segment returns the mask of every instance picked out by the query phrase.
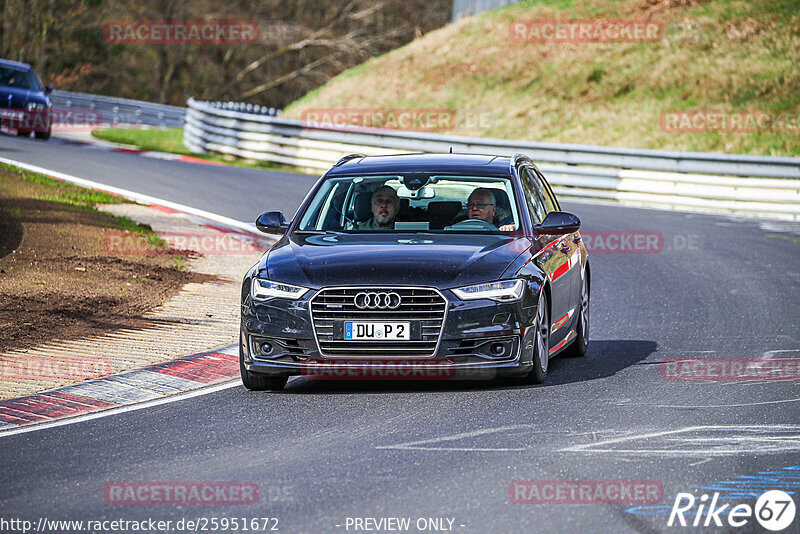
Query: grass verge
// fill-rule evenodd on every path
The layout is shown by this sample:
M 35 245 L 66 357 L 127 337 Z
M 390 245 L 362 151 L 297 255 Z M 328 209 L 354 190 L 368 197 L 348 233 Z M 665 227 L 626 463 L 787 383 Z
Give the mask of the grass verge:
M 92 130 L 92 136 L 102 140 L 136 147 L 142 150 L 171 153 L 189 156 L 208 161 L 228 164 L 238 166 L 284 172 L 300 172 L 293 167 L 252 160 L 241 160 L 232 156 L 195 154 L 188 150 L 183 144 L 183 128 L 143 129 L 109 128 L 101 130 Z
M 358 110 L 429 109 L 453 111 L 455 122 L 428 131 L 535 141 L 575 143 L 642 148 L 800 156 L 800 131 L 796 130 L 727 133 L 720 130 L 697 133 L 667 131 L 660 119 L 668 111 L 712 110 L 725 112 L 751 110 L 785 112 L 796 121 L 800 110 L 800 5 L 797 0 L 529 0 L 463 20 L 425 35 L 411 43 L 345 72 L 291 105 L 283 116 L 302 119 L 304 111 L 334 109 Z M 651 42 L 517 42 L 509 36 L 512 22 L 555 19 L 591 20 L 620 19 L 652 20 L 663 24 L 663 36 Z
M 134 328 L 145 323 L 142 315 L 178 292 L 186 282 L 205 280 L 204 276 L 180 268 L 188 257 L 186 252 L 172 250 L 149 228 L 127 218 L 113 216 L 94 207 L 100 203 L 120 203 L 126 201 L 109 194 L 79 187 L 0 163 L 0 332 L 0 352 L 27 347 L 58 339 L 75 339 L 121 328 Z M 108 245 L 109 237 L 130 234 L 151 244 L 153 253 L 132 255 L 116 252 Z

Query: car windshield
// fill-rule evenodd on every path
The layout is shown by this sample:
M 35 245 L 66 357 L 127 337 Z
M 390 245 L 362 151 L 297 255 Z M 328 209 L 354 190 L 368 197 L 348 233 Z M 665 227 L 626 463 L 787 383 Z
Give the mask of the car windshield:
M 513 187 L 509 179 L 492 177 L 410 174 L 406 175 L 337 177 L 326 180 L 318 190 L 300 219 L 297 231 L 374 232 L 445 232 L 449 233 L 478 232 L 504 232 L 517 230 L 520 226 Z
M 38 91 L 42 89 L 35 75 L 31 72 L 5 66 L 0 66 L 0 86 L 12 87 L 21 89 Z

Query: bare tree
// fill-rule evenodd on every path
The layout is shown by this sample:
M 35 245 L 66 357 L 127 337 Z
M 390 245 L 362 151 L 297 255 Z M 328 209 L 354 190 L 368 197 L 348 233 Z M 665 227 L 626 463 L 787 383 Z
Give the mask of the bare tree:
M 122 2 L 102 0 L 0 0 L 0 52 L 3 57 L 31 62 L 42 76 L 58 88 L 142 99 L 182 105 L 189 96 L 210 99 L 245 100 L 274 107 L 283 107 L 342 71 L 404 44 L 422 34 L 445 24 L 449 18 L 450 0 L 263 0 L 256 2 L 249 0 L 129 0 Z M 182 21 L 187 20 L 241 20 L 255 22 L 260 29 L 257 42 L 246 44 L 117 44 L 105 42 L 103 27 L 111 21 Z

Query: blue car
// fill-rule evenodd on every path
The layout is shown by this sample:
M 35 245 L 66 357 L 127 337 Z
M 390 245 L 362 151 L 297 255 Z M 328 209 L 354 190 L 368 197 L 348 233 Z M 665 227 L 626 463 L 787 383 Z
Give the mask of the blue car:
M 48 96 L 52 91 L 52 87 L 43 85 L 38 76 L 30 65 L 23 63 L 0 59 L 0 118 L 4 126 L 16 130 L 18 136 L 29 136 L 32 131 L 37 139 L 50 139 L 52 126 L 51 103 Z

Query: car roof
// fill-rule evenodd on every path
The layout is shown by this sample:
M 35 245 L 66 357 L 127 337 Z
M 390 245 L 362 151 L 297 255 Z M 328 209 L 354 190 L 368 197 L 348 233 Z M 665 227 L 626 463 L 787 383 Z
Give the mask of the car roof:
M 326 176 L 381 174 L 400 174 L 421 172 L 428 174 L 454 174 L 510 177 L 511 158 L 504 156 L 466 154 L 426 154 L 411 154 L 355 157 L 333 167 Z
M 14 68 L 22 70 L 32 70 L 31 65 L 24 63 L 4 59 L 0 59 L 0 65 Z

